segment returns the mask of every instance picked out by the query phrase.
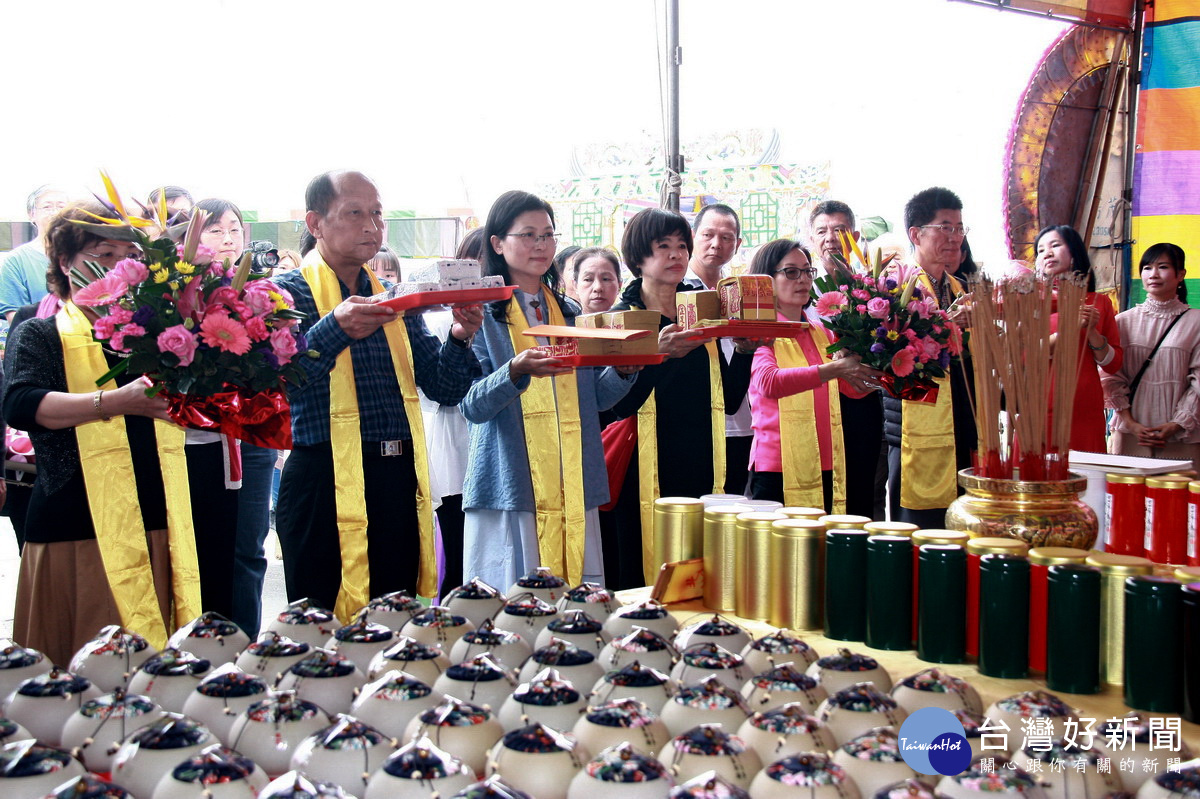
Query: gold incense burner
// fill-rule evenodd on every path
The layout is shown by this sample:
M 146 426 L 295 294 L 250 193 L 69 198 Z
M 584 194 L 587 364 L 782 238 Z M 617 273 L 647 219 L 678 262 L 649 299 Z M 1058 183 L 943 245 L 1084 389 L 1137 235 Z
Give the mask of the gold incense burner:
M 1023 541 L 1031 547 L 1070 547 L 1087 550 L 1093 548 L 1098 532 L 1097 514 L 1079 498 L 1087 486 L 1087 478 L 1073 474 L 1069 479 L 1058 481 L 1031 481 L 984 478 L 975 476 L 971 468 L 958 471 L 958 483 L 968 492 L 957 498 L 946 511 L 946 528 L 968 532 L 971 537 L 1007 537 Z

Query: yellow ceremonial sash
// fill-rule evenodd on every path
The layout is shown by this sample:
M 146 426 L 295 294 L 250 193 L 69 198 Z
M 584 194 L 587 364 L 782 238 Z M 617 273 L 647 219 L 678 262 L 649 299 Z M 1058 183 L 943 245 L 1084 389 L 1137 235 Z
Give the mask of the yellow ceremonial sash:
M 351 351 L 349 345 L 338 354 L 330 374 L 330 434 L 335 476 L 335 500 L 342 569 L 342 580 L 334 611 L 346 623 L 370 598 L 370 573 L 366 530 L 368 523 L 365 499 L 360 422 Z M 418 487 L 417 502 L 420 547 L 417 592 L 425 597 L 436 593 L 436 569 L 434 531 L 423 423 L 411 351 L 404 325 L 388 324 L 383 326 L 410 431 Z M 304 257 L 302 274 L 312 290 L 319 317 L 324 317 L 342 302 L 340 281 L 315 248 Z M 371 270 L 365 270 L 375 294 L 385 290 Z M 391 524 L 398 520 L 381 520 L 376 523 Z
M 638 412 L 638 455 L 643 567 L 647 583 L 652 585 L 657 576 L 658 566 L 653 559 L 653 508 L 655 500 L 659 498 L 657 438 L 656 391 L 652 391 Z M 718 345 L 717 341 L 711 340 L 704 345 L 707 350 L 710 382 L 711 430 L 713 453 L 713 493 L 724 493 L 726 466 L 725 411 Z
M 183 450 L 185 430 L 173 424 L 156 419 L 155 428 L 165 492 L 175 618 L 164 621 L 156 595 L 147 539 L 139 505 L 129 441 L 123 419 L 108 423 L 97 420 L 75 426 L 82 473 L 97 541 L 108 580 L 123 626 L 144 636 L 154 648 L 162 649 L 170 632 L 202 613 L 198 565 L 192 521 L 186 459 Z M 88 395 L 97 389 L 96 378 L 109 370 L 101 345 L 94 340 L 91 322 L 75 304 L 69 301 L 57 312 L 56 321 L 62 345 L 68 392 Z M 112 379 L 99 388 L 109 391 L 118 387 Z
M 583 486 L 582 439 L 576 373 L 572 373 L 561 378 L 532 378 L 520 401 L 535 504 L 537 533 L 540 563 L 559 574 L 566 574 L 572 586 L 582 580 L 586 523 Z M 515 355 L 537 345 L 536 339 L 522 334 L 529 324 L 516 297 L 509 301 L 506 318 Z M 566 325 L 557 301 L 546 291 L 547 324 Z
M 817 427 L 814 392 L 823 387 L 779 398 L 779 430 L 785 504 L 794 507 L 825 507 Z M 828 392 L 833 464 L 833 514 L 845 514 L 845 455 L 838 386 L 836 380 L 823 385 Z M 778 366 L 784 368 L 814 366 L 830 361 L 826 353 L 830 341 L 821 325 L 810 324 L 808 330 L 821 357 L 816 364 L 809 363 L 798 342 L 790 338 L 775 339 L 774 349 Z
M 947 508 L 957 497 L 957 479 L 955 438 L 950 380 L 948 376 L 936 380 L 939 389 L 936 403 L 902 402 L 901 447 L 901 506 L 915 510 Z M 937 295 L 927 273 L 922 270 L 918 279 L 923 290 L 936 300 Z M 952 292 L 956 297 L 962 293 L 961 284 L 951 275 L 947 275 Z

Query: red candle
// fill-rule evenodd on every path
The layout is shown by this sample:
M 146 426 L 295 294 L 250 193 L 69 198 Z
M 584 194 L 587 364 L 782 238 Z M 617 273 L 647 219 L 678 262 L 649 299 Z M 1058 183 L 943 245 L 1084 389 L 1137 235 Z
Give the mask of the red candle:
M 1048 600 L 1048 571 L 1050 566 L 1069 563 L 1084 564 L 1090 552 L 1081 549 L 1061 547 L 1040 547 L 1029 550 L 1028 557 L 1030 562 L 1029 645 L 1029 669 L 1044 672 L 1046 667 L 1046 644 Z
M 1188 565 L 1193 566 L 1200 566 L 1200 542 L 1198 542 L 1197 523 L 1198 515 L 1200 515 L 1200 481 L 1191 481 L 1188 485 L 1189 492 L 1187 545 Z
M 1105 515 L 1103 538 L 1105 551 L 1116 554 L 1142 556 L 1144 549 L 1145 499 L 1145 479 L 1142 475 L 1108 474 L 1106 480 Z
M 1016 539 L 997 537 L 970 538 L 966 546 L 967 551 L 966 616 L 967 621 L 966 638 L 966 654 L 970 657 L 978 657 L 979 638 L 980 558 L 986 554 L 1003 554 L 1025 557 L 1029 549 L 1027 544 Z
M 1169 564 L 1182 564 L 1187 562 L 1187 529 L 1189 486 L 1189 478 L 1173 475 L 1146 478 L 1145 521 L 1145 538 L 1144 542 L 1145 556 L 1156 563 Z

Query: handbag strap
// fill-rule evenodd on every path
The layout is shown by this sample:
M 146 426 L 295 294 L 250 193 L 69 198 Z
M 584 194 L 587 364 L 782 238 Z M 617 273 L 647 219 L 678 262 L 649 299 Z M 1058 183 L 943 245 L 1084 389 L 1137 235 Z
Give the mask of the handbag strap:
M 1175 325 L 1179 322 L 1182 317 L 1188 313 L 1188 309 L 1177 315 L 1171 322 L 1161 336 L 1145 360 L 1130 384 L 1128 399 L 1131 407 L 1138 387 L 1146 371 L 1152 363 L 1155 356 Z

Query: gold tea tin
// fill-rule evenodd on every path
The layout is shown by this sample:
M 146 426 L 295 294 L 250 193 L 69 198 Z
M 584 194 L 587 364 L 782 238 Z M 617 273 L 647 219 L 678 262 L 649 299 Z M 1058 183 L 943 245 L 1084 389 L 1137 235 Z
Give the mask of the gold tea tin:
M 874 521 L 864 525 L 863 529 L 872 535 L 896 535 L 909 537 L 919 529 L 917 525 L 898 521 Z
M 1084 564 L 1092 554 L 1103 554 L 1090 550 L 1068 547 L 1036 547 L 1029 550 L 1028 555 L 1030 561 L 1033 565 L 1049 567 L 1054 565 L 1077 564 Z
M 737 516 L 735 560 L 736 588 L 735 593 L 735 611 L 738 616 L 763 622 L 769 618 L 771 587 L 769 578 L 770 558 L 770 541 L 773 523 L 788 518 L 781 514 L 769 512 L 746 512 Z
M 914 552 L 919 551 L 919 547 L 926 544 L 949 545 L 956 545 L 965 546 L 970 537 L 968 533 L 956 530 L 940 529 L 920 529 L 913 531 L 910 535 Z
M 730 504 L 726 505 L 712 505 L 705 508 L 703 526 L 703 544 L 704 578 L 703 600 L 706 608 L 722 612 L 734 612 L 736 608 L 735 590 L 736 570 L 737 517 L 745 511 L 744 506 Z
M 1196 582 L 1200 582 L 1200 566 L 1179 566 L 1174 568 L 1170 576 L 1179 583 L 1186 584 Z
M 655 500 L 653 508 L 653 530 L 652 547 L 655 575 L 662 564 L 702 557 L 704 506 L 700 499 L 681 497 L 665 497 Z
M 1124 680 L 1125 581 L 1127 577 L 1153 574 L 1153 561 L 1141 557 L 1102 552 L 1095 552 L 1087 557 L 1086 564 L 1100 569 L 1101 575 L 1100 636 L 1100 675 L 1102 682 L 1112 685 L 1122 685 Z
M 1002 554 L 1023 557 L 1027 556 L 1029 549 L 1028 544 L 1021 540 L 1004 537 L 980 537 L 971 539 L 966 542 L 966 549 L 969 555 L 980 556 L 987 554 Z
M 864 526 L 873 521 L 868 517 L 864 516 L 841 514 L 826 515 L 819 518 L 827 530 L 836 529 L 864 529 Z
M 775 511 L 791 518 L 810 519 L 816 521 L 827 515 L 824 509 L 807 507 L 793 506 L 785 506 Z
M 824 563 L 825 527 L 820 521 L 790 518 L 774 522 L 770 539 L 771 585 L 769 621 L 772 626 L 797 630 L 817 630 L 823 628 Z

